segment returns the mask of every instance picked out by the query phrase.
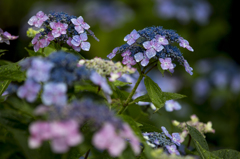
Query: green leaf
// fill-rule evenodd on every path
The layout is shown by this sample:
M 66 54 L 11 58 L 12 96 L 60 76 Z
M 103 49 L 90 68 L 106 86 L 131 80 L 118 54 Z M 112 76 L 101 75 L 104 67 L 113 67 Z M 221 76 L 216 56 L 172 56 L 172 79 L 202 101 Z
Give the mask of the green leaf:
M 144 83 L 146 87 L 148 94 L 152 102 L 156 107 L 157 108 L 156 111 L 163 107 L 165 103 L 165 102 L 162 97 L 162 91 L 161 89 L 150 77 L 146 76 L 144 80 Z
M 2 94 L 6 89 L 10 83 L 12 81 L 6 80 L 4 81 L 0 81 L 0 97 Z
M 138 97 L 131 102 L 132 103 L 136 103 L 140 101 L 143 102 L 151 102 L 151 100 L 148 94 L 144 94 L 146 95 L 140 96 Z
M 166 92 L 162 92 L 163 98 L 163 99 L 166 103 L 167 100 L 173 100 L 180 99 L 186 97 L 185 95 L 174 93 Z
M 140 128 L 142 132 L 157 132 L 161 133 L 163 131 L 161 130 L 155 126 L 148 124 L 149 123 L 140 122 L 142 125 Z
M 2 53 L 7 51 L 9 50 L 4 50 L 0 49 L 0 53 Z
M 195 144 L 199 153 L 201 158 L 204 159 L 224 159 L 222 158 L 221 158 L 210 152 L 203 148 L 202 147 L 198 141 L 195 141 Z
M 160 61 L 157 62 L 157 67 L 160 72 L 161 72 L 163 77 L 164 77 L 164 70 L 162 69 Z
M 212 153 L 217 156 L 225 159 L 240 159 L 240 152 L 239 152 L 235 150 L 227 149 L 221 149 L 223 150 L 213 151 Z
M 41 51 L 36 52 L 25 47 L 25 50 L 28 52 L 29 56 L 44 56 L 44 54 L 42 53 L 39 52 Z
M 133 84 L 132 83 L 119 81 L 120 80 L 116 80 L 112 82 L 115 86 L 120 86 L 121 87 L 125 86 L 129 84 Z
M 5 65 L 0 66 L 0 81 L 8 80 L 15 81 L 21 81 L 25 80 L 25 73 L 20 70 L 20 66 L 16 63 L 11 64 Z
M 201 146 L 203 149 L 208 150 L 209 150 L 208 144 L 207 143 L 205 139 L 201 133 L 195 128 L 188 125 L 187 126 L 187 127 L 191 136 L 193 140 L 198 142 Z

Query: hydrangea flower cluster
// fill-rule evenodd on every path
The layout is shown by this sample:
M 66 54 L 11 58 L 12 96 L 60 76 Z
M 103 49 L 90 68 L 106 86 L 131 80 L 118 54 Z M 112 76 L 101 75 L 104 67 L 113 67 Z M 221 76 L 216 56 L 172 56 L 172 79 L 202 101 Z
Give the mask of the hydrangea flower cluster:
M 81 49 L 85 51 L 89 51 L 90 47 L 90 43 L 86 41 L 88 40 L 87 32 L 89 32 L 96 40 L 95 36 L 91 30 L 89 30 L 90 26 L 85 22 L 82 16 L 77 17 L 75 16 L 69 16 L 68 14 L 61 12 L 52 12 L 48 15 L 44 14 L 41 10 L 36 15 L 31 17 L 28 22 L 29 25 L 32 26 L 39 28 L 43 28 L 43 31 L 41 31 L 33 38 L 32 43 L 34 46 L 34 51 L 36 52 L 41 48 L 47 47 L 50 43 L 52 41 L 53 41 L 61 45 L 64 43 L 66 43 L 72 48 L 76 51 L 80 53 Z
M 112 61 L 106 60 L 96 57 L 93 59 L 89 60 L 81 59 L 78 64 L 78 66 L 82 66 L 83 65 L 88 69 L 94 69 L 99 75 L 104 76 L 110 76 L 109 79 L 111 81 L 115 81 L 116 79 L 121 77 L 121 75 L 126 74 L 131 74 L 135 72 L 136 70 L 137 69 L 126 67 L 128 66 L 121 66 L 123 65 L 119 62 L 115 63 Z
M 146 133 L 148 132 L 143 133 L 143 136 L 146 140 L 147 144 L 154 148 L 158 148 L 162 147 L 166 150 L 171 154 L 181 155 L 180 154 L 178 150 L 177 151 L 177 146 L 180 146 L 180 137 L 178 133 L 172 133 L 172 136 L 169 134 L 165 127 L 162 127 L 163 132 L 161 133 L 156 132 L 152 132 Z M 168 137 L 169 139 L 166 138 Z
M 207 24 L 212 11 L 211 6 L 207 0 L 184 0 L 180 1 L 176 0 L 156 0 L 156 9 L 158 13 L 159 16 L 164 19 L 173 19 L 173 18 L 177 19 L 180 23 L 184 24 L 188 23 L 191 19 L 195 20 L 197 23 L 202 25 Z
M 0 27 L 0 43 L 4 43 L 3 42 L 9 45 L 10 44 L 9 40 L 14 40 L 18 38 L 18 36 L 14 36 L 7 32 L 8 31 L 3 32 L 3 31 Z
M 181 140 L 180 138 L 180 142 L 183 142 L 185 138 L 189 132 L 188 131 L 187 127 L 186 123 L 187 124 L 197 129 L 203 136 L 204 137 L 205 137 L 204 133 L 215 133 L 215 131 L 216 130 L 212 129 L 212 122 L 209 121 L 207 124 L 200 122 L 198 117 L 195 114 L 190 117 L 191 119 L 190 121 L 184 122 L 179 122 L 175 120 L 172 121 L 173 125 L 178 127 L 179 128 L 183 130 L 184 131 L 180 134 Z
M 68 120 L 64 121 L 54 121 L 50 122 L 42 121 L 37 121 L 30 124 L 29 130 L 31 135 L 28 142 L 30 148 L 39 148 L 44 140 L 51 140 L 50 144 L 53 151 L 53 152 L 58 153 L 63 153 L 68 151 L 70 147 L 75 146 L 79 144 L 83 141 L 83 137 L 81 133 L 79 131 L 79 126 L 77 122 L 73 120 Z
M 161 64 L 162 70 L 169 70 L 170 72 L 174 72 L 174 68 L 176 65 L 172 63 L 175 59 L 182 65 L 184 66 L 186 71 L 192 76 L 192 69 L 182 55 L 181 51 L 177 47 L 172 45 L 174 42 L 179 43 L 179 46 L 187 49 L 190 51 L 194 51 L 192 47 L 190 46 L 188 41 L 178 35 L 175 31 L 171 30 L 164 29 L 161 27 L 148 27 L 138 31 L 134 30 L 123 39 L 128 43 L 114 49 L 108 56 L 109 59 L 112 59 L 117 53 L 121 53 L 123 57 L 122 63 L 130 67 L 134 65 L 139 62 L 141 62 L 141 65 L 144 67 L 148 65 L 151 59 L 159 60 Z
M 67 104 L 67 96 L 66 94 L 68 86 L 72 86 L 73 83 L 82 79 L 93 79 L 89 77 L 91 77 L 94 72 L 90 71 L 83 66 L 81 67 L 77 67 L 77 62 L 78 64 L 79 58 L 71 53 L 61 52 L 57 52 L 50 54 L 47 58 L 40 57 L 36 57 L 28 58 L 20 62 L 20 64 L 24 70 L 26 70 L 27 79 L 23 86 L 18 87 L 17 95 L 21 98 L 25 98 L 29 102 L 34 102 L 36 99 L 38 94 L 41 89 L 41 82 L 43 82 L 43 89 L 41 97 L 42 101 L 45 105 L 57 105 L 61 106 Z M 102 89 L 111 95 L 111 90 L 107 83 L 107 81 L 101 80 L 100 86 L 104 86 Z M 93 82 L 103 78 L 99 74 L 99 78 L 94 78 Z M 98 85 L 100 83 L 95 83 Z M 104 88 L 109 88 L 105 90 Z
M 63 153 L 70 146 L 74 146 L 82 142 L 83 136 L 78 132 L 76 132 L 77 125 L 81 127 L 83 125 L 87 122 L 91 120 L 91 130 L 96 131 L 92 139 L 92 143 L 97 149 L 102 150 L 107 150 L 111 156 L 116 157 L 120 155 L 127 145 L 127 140 L 128 140 L 135 154 L 140 154 L 140 143 L 138 139 L 134 134 L 130 127 L 125 123 L 123 123 L 120 119 L 115 117 L 114 113 L 109 110 L 106 105 L 94 103 L 90 99 L 86 99 L 82 101 L 73 100 L 73 102 L 60 108 L 49 109 L 49 107 L 41 105 L 34 111 L 38 115 L 46 115 L 52 120 L 63 119 L 64 122 L 35 122 L 30 128 L 31 137 L 30 137 L 29 141 L 31 148 L 38 148 L 43 140 L 61 140 L 56 138 L 54 134 L 62 136 L 65 139 L 62 141 L 56 141 L 56 143 L 60 143 L 64 145 L 53 145 L 52 149 L 56 152 L 60 152 Z M 70 125 L 64 124 L 65 121 L 71 123 Z M 52 132 L 52 131 L 61 130 L 58 132 Z M 65 131 L 70 129 L 72 131 Z

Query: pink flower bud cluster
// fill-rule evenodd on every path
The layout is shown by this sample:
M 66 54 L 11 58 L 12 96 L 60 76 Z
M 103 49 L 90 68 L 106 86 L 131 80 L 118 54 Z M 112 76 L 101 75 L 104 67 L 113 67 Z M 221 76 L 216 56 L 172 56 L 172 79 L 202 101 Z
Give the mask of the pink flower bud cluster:
M 50 140 L 50 144 L 53 151 L 53 152 L 58 153 L 64 153 L 68 151 L 70 147 L 71 147 L 75 146 L 79 144 L 83 141 L 83 137 L 81 133 L 80 134 L 78 124 L 76 121 L 72 120 L 68 120 L 64 121 L 56 121 L 50 122 L 40 121 L 34 122 L 29 126 L 30 136 L 28 142 L 30 148 L 34 149 L 35 148 L 39 148 L 43 142 L 43 141 Z
M 61 45 L 61 44 L 66 43 L 73 49 L 78 52 L 82 51 L 80 50 L 89 51 L 90 47 L 90 43 L 85 41 L 88 39 L 87 34 L 86 32 L 89 31 L 91 36 L 95 37 L 95 36 L 92 31 L 89 30 L 90 26 L 85 22 L 84 21 L 82 16 L 79 16 L 78 18 L 74 16 L 70 16 L 65 13 L 51 13 L 48 15 L 44 14 L 41 10 L 36 15 L 31 17 L 28 22 L 29 25 L 39 28 L 43 28 L 44 30 L 39 33 L 33 38 L 32 43 L 34 46 L 34 51 L 37 52 L 40 48 L 44 48 L 48 46 L 51 42 L 52 41 L 56 42 Z
M 110 123 L 105 123 L 103 127 L 97 132 L 94 135 L 92 141 L 93 145 L 100 150 L 107 150 L 112 157 L 115 157 L 120 156 L 124 149 L 126 148 L 127 144 L 126 140 L 128 140 L 131 147 L 133 151 L 136 155 L 140 153 L 140 143 L 138 139 L 133 133 L 129 125 L 125 124 L 123 126 L 123 130 L 120 130 L 117 134 L 115 127 Z

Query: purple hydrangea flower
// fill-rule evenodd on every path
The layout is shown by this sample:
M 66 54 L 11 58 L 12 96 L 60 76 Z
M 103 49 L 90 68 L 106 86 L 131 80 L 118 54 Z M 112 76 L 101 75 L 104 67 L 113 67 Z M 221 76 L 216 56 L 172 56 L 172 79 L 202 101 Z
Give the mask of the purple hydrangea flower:
M 40 28 L 44 21 L 46 21 L 48 18 L 48 16 L 41 11 L 40 11 L 35 15 L 37 16 L 33 16 L 29 19 L 28 24 L 32 26 L 34 26 L 38 28 Z
M 77 35 L 73 36 L 73 38 L 71 42 L 74 46 L 79 47 L 80 45 L 81 49 L 82 49 L 86 51 L 89 51 L 90 47 L 90 43 L 89 42 L 85 42 L 88 38 L 86 33 L 82 33 L 82 34 L 79 35 L 81 36 Z
M 136 62 L 133 57 L 129 56 L 125 56 L 123 59 L 122 63 L 125 65 L 126 65 L 131 68 L 131 65 L 135 65 L 136 63 Z
M 173 100 L 169 100 L 165 102 L 165 107 L 166 111 L 171 112 L 174 110 L 180 110 L 181 109 L 181 105 L 177 102 Z
M 174 69 L 174 64 L 173 66 L 171 58 L 167 58 L 163 59 L 164 58 L 159 58 L 159 60 L 161 63 L 161 67 L 163 70 L 167 70 L 167 69 L 171 70 Z
M 23 98 L 27 98 L 25 99 L 29 102 L 34 102 L 37 96 L 37 95 L 41 88 L 41 85 L 40 84 L 35 82 L 32 80 L 29 79 L 25 81 L 24 85 L 19 87 L 17 91 L 17 93 L 18 97 Z
M 81 47 L 79 46 L 75 46 L 71 43 L 72 39 L 70 36 L 67 41 L 67 44 L 72 47 L 75 51 L 80 52 L 81 51 Z
M 135 42 L 140 36 L 136 30 L 134 29 L 131 33 L 124 37 L 124 41 L 127 41 L 128 44 L 131 45 L 134 43 L 135 43 Z
M 142 53 L 140 52 L 136 54 L 135 53 L 134 57 L 136 61 L 136 62 L 140 62 L 141 60 L 141 65 L 145 67 L 146 66 L 147 66 L 149 62 L 149 58 L 147 57 L 145 53 Z
M 186 72 L 187 72 L 191 75 L 193 75 L 192 69 L 193 70 L 191 66 L 190 68 L 190 66 L 187 61 L 188 60 L 184 60 L 184 65 Z
M 168 40 L 164 37 L 166 36 L 156 35 L 156 37 L 155 38 L 158 43 L 162 45 L 168 45 L 169 44 Z
M 84 20 L 82 16 L 80 16 L 76 19 L 72 18 L 74 19 L 71 19 L 72 23 L 76 26 L 74 27 L 75 29 L 79 34 L 84 32 L 84 29 L 88 30 L 90 27 L 85 21 L 84 23 Z
M 180 146 L 181 141 L 181 137 L 180 137 L 179 133 L 172 133 L 172 140 L 171 138 L 172 142 L 173 142 L 177 145 Z
M 155 56 L 157 52 L 159 52 L 164 48 L 161 44 L 156 41 L 156 39 L 152 39 L 151 41 L 145 41 L 143 44 L 144 48 L 147 49 L 146 52 L 147 57 L 150 59 Z
M 45 105 L 49 105 L 56 104 L 54 105 L 64 106 L 67 102 L 67 97 L 66 95 L 67 87 L 65 83 L 57 83 L 49 82 L 51 83 L 46 83 L 43 88 L 42 99 L 42 100 Z
M 47 45 L 48 46 L 53 39 L 54 41 L 54 37 L 50 31 L 47 36 L 45 38 Z
M 39 33 L 37 34 L 36 35 L 32 40 L 31 42 L 34 46 L 34 51 L 36 52 L 41 48 L 43 48 L 47 46 L 47 41 L 44 39 L 40 39 L 38 38 L 42 35 Z
M 67 33 L 66 29 L 68 28 L 68 24 L 63 23 L 59 22 L 52 22 L 51 21 L 50 26 L 53 30 L 52 29 L 52 34 L 56 39 L 56 37 L 60 37 L 62 34 L 66 34 Z
M 90 80 L 95 84 L 101 87 L 104 92 L 108 94 L 112 94 L 112 91 L 107 82 L 106 78 L 105 78 L 101 76 L 96 72 L 93 72 L 90 77 Z
M 131 51 L 129 50 L 126 51 L 121 54 L 122 57 L 129 56 L 131 55 Z
M 113 49 L 112 53 L 111 53 L 108 55 L 106 56 L 110 59 L 111 59 L 116 56 L 117 50 L 118 52 L 119 47 L 117 47 Z
M 179 39 L 180 42 L 179 45 L 180 46 L 184 48 L 188 49 L 188 50 L 193 52 L 194 51 L 192 47 L 190 46 L 188 41 L 181 37 Z
M 55 65 L 51 62 L 47 61 L 40 58 L 34 58 L 31 63 L 31 67 L 27 70 L 27 77 L 29 78 L 33 78 L 35 81 L 40 82 L 45 82 L 49 79 L 50 75 L 50 72 L 52 68 Z
M 7 32 L 8 31 L 3 32 L 3 31 L 0 27 L 0 43 L 3 43 L 4 42 L 9 45 L 10 44 L 9 40 L 14 40 L 18 38 L 18 36 L 14 36 Z
M 163 126 L 161 128 L 165 135 L 171 139 L 172 139 L 172 136 L 168 133 L 167 129 Z
M 170 145 L 172 146 L 166 145 L 166 147 L 169 153 L 172 154 L 180 155 L 179 151 L 177 150 L 176 145 Z

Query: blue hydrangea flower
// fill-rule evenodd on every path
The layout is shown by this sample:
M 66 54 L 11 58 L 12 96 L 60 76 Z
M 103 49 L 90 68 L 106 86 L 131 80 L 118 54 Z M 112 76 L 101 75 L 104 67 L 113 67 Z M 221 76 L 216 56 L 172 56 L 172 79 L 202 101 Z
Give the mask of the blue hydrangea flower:
M 18 97 L 23 98 L 24 98 L 29 102 L 34 102 L 36 100 L 38 92 L 40 91 L 41 87 L 42 86 L 38 83 L 30 79 L 29 79 L 25 81 L 24 85 L 19 87 L 17 91 L 17 93 Z

